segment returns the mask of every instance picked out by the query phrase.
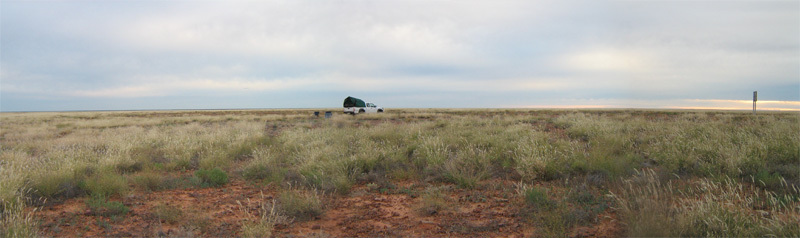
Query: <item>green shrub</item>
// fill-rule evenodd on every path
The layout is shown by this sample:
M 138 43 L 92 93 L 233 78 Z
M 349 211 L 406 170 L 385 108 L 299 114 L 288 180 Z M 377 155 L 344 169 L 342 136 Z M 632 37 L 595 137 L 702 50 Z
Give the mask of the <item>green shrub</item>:
M 228 183 L 228 176 L 225 172 L 218 168 L 215 168 L 211 170 L 206 170 L 202 169 L 195 172 L 195 176 L 199 179 L 203 186 L 219 187 Z

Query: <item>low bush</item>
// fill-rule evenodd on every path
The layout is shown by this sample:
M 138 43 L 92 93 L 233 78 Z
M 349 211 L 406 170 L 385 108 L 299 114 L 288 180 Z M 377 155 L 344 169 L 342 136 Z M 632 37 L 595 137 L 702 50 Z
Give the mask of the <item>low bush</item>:
M 202 185 L 203 186 L 218 187 L 224 185 L 228 183 L 228 176 L 225 172 L 218 168 L 215 168 L 210 170 L 206 170 L 202 169 L 195 172 L 195 176 L 199 179 Z

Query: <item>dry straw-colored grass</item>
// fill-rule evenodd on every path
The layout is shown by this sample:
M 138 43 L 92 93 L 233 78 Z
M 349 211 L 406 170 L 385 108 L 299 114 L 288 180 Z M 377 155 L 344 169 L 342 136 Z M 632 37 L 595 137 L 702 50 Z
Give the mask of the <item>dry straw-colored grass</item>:
M 347 194 L 353 185 L 360 183 L 382 184 L 393 180 L 414 180 L 455 185 L 461 189 L 479 188 L 488 179 L 504 179 L 531 183 L 585 177 L 594 186 L 621 186 L 616 195 L 617 206 L 631 216 L 644 211 L 624 204 L 660 209 L 664 206 L 647 206 L 643 203 L 678 203 L 693 200 L 680 208 L 652 212 L 670 219 L 684 219 L 692 228 L 687 235 L 716 235 L 739 234 L 797 234 L 791 223 L 797 217 L 796 200 L 792 187 L 800 185 L 800 123 L 797 113 L 765 113 L 755 116 L 741 112 L 603 110 L 537 110 L 407 109 L 378 114 L 351 116 L 337 113 L 330 119 L 312 117 L 313 110 L 174 111 L 136 112 L 0 113 L 0 199 L 3 205 L 2 228 L 26 226 L 35 231 L 35 225 L 26 221 L 24 206 L 39 206 L 78 196 L 104 195 L 110 196 L 172 188 L 179 185 L 159 187 L 156 179 L 170 180 L 173 176 L 157 176 L 179 172 L 222 170 L 226 176 L 276 184 L 296 190 L 318 190 L 326 194 Z M 659 196 L 671 189 L 648 182 L 615 185 L 619 179 L 640 179 L 636 172 L 644 168 L 654 169 L 700 183 L 690 186 L 694 192 L 638 202 L 637 198 L 657 195 L 637 191 L 655 186 Z M 765 209 L 737 200 L 707 200 L 710 194 L 719 197 L 727 194 L 762 199 L 778 199 L 784 203 L 780 209 L 766 211 L 777 216 L 734 224 L 754 224 L 733 229 L 723 218 L 740 219 L 740 214 Z M 707 210 L 725 223 L 699 219 L 698 210 Z M 711 202 L 734 204 L 736 213 L 726 214 Z M 201 186 L 201 178 L 185 178 L 183 186 Z M 634 222 L 629 222 L 630 235 L 637 234 Z

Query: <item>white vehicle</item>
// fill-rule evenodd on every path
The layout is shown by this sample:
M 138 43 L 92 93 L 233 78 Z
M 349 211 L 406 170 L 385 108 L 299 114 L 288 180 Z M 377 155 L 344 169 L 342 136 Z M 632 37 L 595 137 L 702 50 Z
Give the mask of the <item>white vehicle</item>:
M 345 100 L 343 104 L 344 108 L 343 112 L 347 114 L 351 114 L 353 115 L 361 113 L 380 113 L 384 112 L 384 108 L 379 107 L 372 103 L 366 103 L 360 99 L 348 96 Z

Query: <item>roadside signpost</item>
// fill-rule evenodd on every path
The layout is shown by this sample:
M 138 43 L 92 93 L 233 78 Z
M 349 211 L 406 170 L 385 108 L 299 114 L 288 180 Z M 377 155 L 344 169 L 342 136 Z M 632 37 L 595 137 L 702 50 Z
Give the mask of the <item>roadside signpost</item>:
M 754 91 L 753 94 L 753 113 L 755 116 L 756 112 L 756 108 L 757 96 L 757 91 Z

